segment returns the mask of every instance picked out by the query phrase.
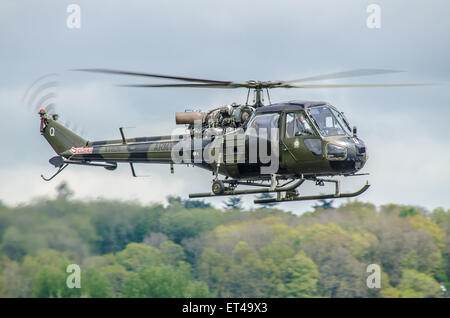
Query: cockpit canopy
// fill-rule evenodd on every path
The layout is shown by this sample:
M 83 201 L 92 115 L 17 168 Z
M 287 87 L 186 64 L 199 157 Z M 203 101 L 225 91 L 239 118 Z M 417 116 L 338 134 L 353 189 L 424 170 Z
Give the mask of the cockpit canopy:
M 331 136 L 342 135 L 352 136 L 352 130 L 344 115 L 332 106 L 324 102 L 296 101 L 291 102 L 275 104 L 257 108 L 254 116 L 250 120 L 247 127 L 257 128 L 266 128 L 271 129 L 279 127 L 279 120 L 281 112 L 287 112 L 286 121 L 287 134 L 291 133 L 296 135 L 303 134 L 313 134 L 312 128 L 310 124 L 311 122 L 320 134 L 325 137 Z

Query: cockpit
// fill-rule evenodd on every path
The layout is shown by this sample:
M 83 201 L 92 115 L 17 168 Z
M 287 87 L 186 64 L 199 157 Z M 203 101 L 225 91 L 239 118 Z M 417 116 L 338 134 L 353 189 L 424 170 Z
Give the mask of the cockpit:
M 257 108 L 245 127 L 247 136 L 257 137 L 261 139 L 269 139 L 273 141 L 274 137 L 280 141 L 280 157 L 283 164 L 288 167 L 290 162 L 295 162 L 299 174 L 308 172 L 304 165 L 308 162 L 320 165 L 325 163 L 318 158 L 324 158 L 334 172 L 338 171 L 345 174 L 353 173 L 363 167 L 367 157 L 365 143 L 356 136 L 356 129 L 352 129 L 344 114 L 329 104 L 324 102 L 293 101 L 284 103 L 274 104 Z
M 247 125 L 248 133 L 252 134 L 259 133 L 259 130 L 264 129 L 270 135 L 272 130 L 280 127 L 279 122 L 281 111 L 287 111 L 285 119 L 286 125 L 286 137 L 289 138 L 297 136 L 302 136 L 315 135 L 317 130 L 323 137 L 343 135 L 344 136 L 352 136 L 352 130 L 347 120 L 343 114 L 327 104 L 322 106 L 304 108 L 300 110 L 281 109 L 276 112 L 257 112 L 252 116 Z

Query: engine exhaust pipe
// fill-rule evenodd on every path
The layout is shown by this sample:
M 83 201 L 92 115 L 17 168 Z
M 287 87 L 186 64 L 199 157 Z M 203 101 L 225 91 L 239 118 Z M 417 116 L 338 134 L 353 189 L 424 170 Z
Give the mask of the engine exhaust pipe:
M 175 116 L 176 122 L 176 124 L 194 124 L 194 121 L 200 121 L 203 123 L 207 114 L 203 112 L 176 112 Z

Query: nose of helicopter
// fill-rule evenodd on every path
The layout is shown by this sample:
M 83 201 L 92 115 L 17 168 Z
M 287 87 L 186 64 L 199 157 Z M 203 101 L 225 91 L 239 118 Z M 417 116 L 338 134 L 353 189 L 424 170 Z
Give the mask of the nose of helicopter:
M 367 149 L 365 143 L 361 140 L 355 137 L 353 139 L 355 150 L 355 157 L 354 155 L 355 167 L 356 171 L 362 169 L 365 164 L 367 160 Z
M 340 145 L 343 146 L 345 145 L 346 151 L 346 156 L 344 160 L 331 160 L 330 155 L 330 145 L 328 151 L 329 161 L 332 168 L 337 172 L 347 174 L 355 173 L 363 168 L 368 158 L 367 153 L 367 149 L 365 143 L 360 139 L 356 137 L 352 137 L 341 141 Z

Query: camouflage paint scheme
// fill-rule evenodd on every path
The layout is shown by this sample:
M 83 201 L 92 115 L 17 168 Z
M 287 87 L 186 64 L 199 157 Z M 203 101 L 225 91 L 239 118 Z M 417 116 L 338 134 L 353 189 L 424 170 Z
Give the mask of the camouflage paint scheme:
M 363 141 L 355 136 L 342 135 L 325 137 L 320 134 L 317 126 L 313 125 L 313 136 L 297 136 L 288 139 L 285 134 L 286 128 L 285 118 L 287 113 L 297 112 L 309 116 L 307 110 L 319 106 L 334 107 L 326 103 L 320 102 L 284 102 L 256 108 L 255 116 L 265 113 L 280 113 L 279 134 L 280 138 L 279 155 L 280 166 L 277 174 L 288 177 L 350 175 L 355 173 L 363 167 L 367 159 L 366 148 Z M 171 151 L 175 145 L 193 141 L 186 140 L 186 136 L 163 136 L 132 138 L 100 141 L 88 141 L 77 135 L 61 124 L 51 115 L 41 112 L 41 133 L 51 145 L 57 154 L 67 159 L 88 163 L 93 162 L 118 163 L 122 162 L 141 163 L 158 163 L 173 164 Z M 261 163 L 249 163 L 246 154 L 244 163 L 221 163 L 218 170 L 219 174 L 238 179 L 265 177 L 260 174 Z M 331 160 L 327 156 L 327 143 L 336 144 L 345 147 L 347 154 L 345 158 Z M 190 164 L 216 172 L 217 167 L 216 163 L 208 163 L 204 161 Z M 306 146 L 307 139 L 314 139 L 316 144 L 320 144 L 320 151 L 314 153 Z M 212 139 L 204 138 L 201 149 L 194 149 L 191 151 L 203 151 Z M 248 154 L 248 141 L 247 139 L 245 153 Z

